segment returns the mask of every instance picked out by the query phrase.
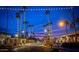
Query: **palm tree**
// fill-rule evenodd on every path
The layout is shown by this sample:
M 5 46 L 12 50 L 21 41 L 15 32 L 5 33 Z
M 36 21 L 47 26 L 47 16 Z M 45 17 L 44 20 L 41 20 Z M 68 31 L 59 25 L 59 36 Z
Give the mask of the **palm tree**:
M 26 24 L 27 24 L 26 17 L 25 17 L 25 12 L 27 8 L 26 6 L 23 6 L 24 11 L 23 10 L 20 10 L 18 13 L 16 13 L 16 17 L 19 21 L 17 23 L 19 22 L 19 35 L 20 35 L 20 31 L 21 31 L 21 25 L 22 25 L 22 23 L 21 20 L 20 20 L 21 16 L 24 13 L 24 23 L 23 24 L 24 24 L 24 31 L 26 28 L 25 28 L 26 27 Z M 17 30 L 18 30 L 18 27 Z M 18 24 L 17 24 L 18 25 Z M 18 32 L 18 31 L 17 32 Z
M 76 33 L 77 35 L 76 23 L 79 22 L 79 18 L 78 17 L 75 21 L 74 16 L 74 8 L 73 6 L 72 13 L 72 21 L 70 25 L 70 28 L 74 28 L 75 38 L 75 42 L 77 42 L 77 36 Z
M 26 20 L 26 9 L 29 9 L 25 6 L 23 6 L 24 12 L 24 23 L 23 21 L 24 26 L 24 30 L 26 33 L 25 29 L 26 31 L 26 26 L 28 23 Z M 24 37 L 25 39 L 25 34 Z
M 46 9 L 45 14 L 48 18 L 48 23 L 45 25 L 48 27 L 47 31 L 48 29 L 48 36 L 51 36 L 49 34 L 51 34 L 51 30 L 52 32 L 51 27 L 51 23 L 52 25 L 49 15 L 50 15 L 50 11 L 48 9 L 47 11 Z
M 66 26 L 66 36 L 68 33 L 68 29 L 69 23 L 66 19 L 64 22 L 64 23 Z M 66 39 L 65 37 L 65 41 L 66 43 Z
M 18 11 L 16 14 L 16 18 L 19 19 L 20 19 L 20 13 Z
M 69 23 L 66 19 L 65 21 L 66 29 L 66 34 L 68 34 L 68 27 Z
M 76 27 L 76 22 L 74 18 L 74 8 L 73 6 L 72 13 L 72 20 L 73 24 L 72 22 L 74 28 L 75 38 L 76 43 L 77 41 L 77 39 L 76 30 L 77 32 Z
M 26 33 L 26 24 L 27 26 L 29 22 L 25 20 L 23 23 L 24 25 L 24 30 Z M 25 39 L 25 35 L 24 33 L 24 37 Z
M 77 16 L 76 21 L 78 24 L 79 22 L 79 18 Z
M 16 13 L 17 23 L 17 33 L 19 36 L 20 32 L 19 33 L 20 29 L 19 31 L 20 28 L 18 28 L 20 24 L 20 13 L 18 12 Z
M 20 30 L 20 37 L 21 35 L 22 26 L 21 28 L 22 25 L 22 19 L 21 19 L 20 20 L 20 26 L 19 24 L 20 28 L 19 26 Z M 21 17 L 23 13 L 23 10 L 21 10 L 19 12 L 20 14 L 20 18 L 21 18 Z
M 6 34 L 8 34 L 8 9 L 7 11 L 6 15 L 7 13 L 6 24 Z

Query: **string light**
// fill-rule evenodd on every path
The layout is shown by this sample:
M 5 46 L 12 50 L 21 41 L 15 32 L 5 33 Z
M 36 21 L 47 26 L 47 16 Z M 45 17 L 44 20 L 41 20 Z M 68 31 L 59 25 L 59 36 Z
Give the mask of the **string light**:
M 42 10 L 66 10 L 73 9 L 73 7 L 66 7 L 64 8 L 38 8 L 26 9 L 25 10 L 36 11 L 39 10 L 37 11 Z M 23 8 L 0 8 L 0 10 L 24 10 Z

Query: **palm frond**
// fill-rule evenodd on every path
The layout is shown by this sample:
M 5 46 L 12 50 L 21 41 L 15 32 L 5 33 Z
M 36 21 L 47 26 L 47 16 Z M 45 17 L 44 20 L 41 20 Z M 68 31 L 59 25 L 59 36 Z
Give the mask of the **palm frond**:
M 29 9 L 25 6 L 23 6 L 23 8 L 24 10 Z
M 20 13 L 16 13 L 16 18 L 19 19 L 20 19 Z
M 48 11 L 47 9 L 45 12 L 46 15 L 49 15 L 50 13 L 49 9 Z
M 76 22 L 79 22 L 79 18 L 78 19 L 77 17 Z
M 69 23 L 66 19 L 65 21 L 65 24 L 68 25 L 69 25 Z
M 26 24 L 30 23 L 27 21 L 22 22 L 25 24 Z

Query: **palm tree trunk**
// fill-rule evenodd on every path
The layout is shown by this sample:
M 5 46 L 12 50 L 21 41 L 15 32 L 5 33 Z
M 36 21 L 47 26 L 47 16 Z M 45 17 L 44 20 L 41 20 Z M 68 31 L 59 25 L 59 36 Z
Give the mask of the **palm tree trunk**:
M 18 19 L 17 21 L 17 25 L 16 32 L 18 36 Z
M 68 34 L 67 23 L 66 25 L 66 36 Z
M 76 31 L 76 25 L 74 23 L 74 27 L 75 37 L 75 42 L 77 42 L 77 38 Z
M 6 36 L 8 33 L 8 9 L 7 11 L 6 15 L 7 13 L 6 24 Z
M 25 12 L 24 10 L 24 23 L 26 21 Z M 26 22 L 24 25 L 24 30 L 26 33 Z M 24 34 L 24 39 L 25 37 L 25 32 Z
M 75 42 L 77 42 L 76 30 L 76 22 L 74 18 L 74 9 L 73 7 L 72 16 L 73 20 L 71 21 L 74 21 L 74 28 L 75 38 Z
M 17 28 L 18 30 L 18 39 L 20 36 L 20 20 L 18 20 L 18 24 L 17 22 L 18 26 Z

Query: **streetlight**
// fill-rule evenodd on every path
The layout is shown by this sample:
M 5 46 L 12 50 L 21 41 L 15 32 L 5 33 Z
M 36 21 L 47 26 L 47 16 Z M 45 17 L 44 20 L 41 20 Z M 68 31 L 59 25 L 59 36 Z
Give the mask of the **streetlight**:
M 66 34 L 68 34 L 67 24 L 68 26 L 69 24 L 70 23 L 66 20 L 64 21 L 60 21 L 59 24 L 60 27 L 64 27 L 66 24 Z
M 16 34 L 15 33 L 15 37 L 18 37 L 20 35 Z
M 67 34 L 67 29 L 68 31 L 67 26 L 68 24 L 69 26 L 69 22 L 66 20 L 62 21 L 60 21 L 59 24 L 60 27 L 64 27 L 66 24 L 66 32 Z
M 65 22 L 64 21 L 60 21 L 59 24 L 60 27 L 64 27 L 65 26 Z
M 59 24 L 60 27 L 64 27 L 66 24 L 66 26 L 69 25 L 69 22 L 66 20 L 62 21 L 60 21 Z
M 47 33 L 47 29 L 45 29 L 44 32 Z
M 23 29 L 22 33 L 24 34 L 25 32 Z
M 69 22 L 66 20 L 62 21 L 60 21 L 59 24 L 60 27 L 64 27 L 66 24 L 66 33 L 68 33 L 67 29 L 68 31 L 67 26 L 68 24 L 69 26 Z

